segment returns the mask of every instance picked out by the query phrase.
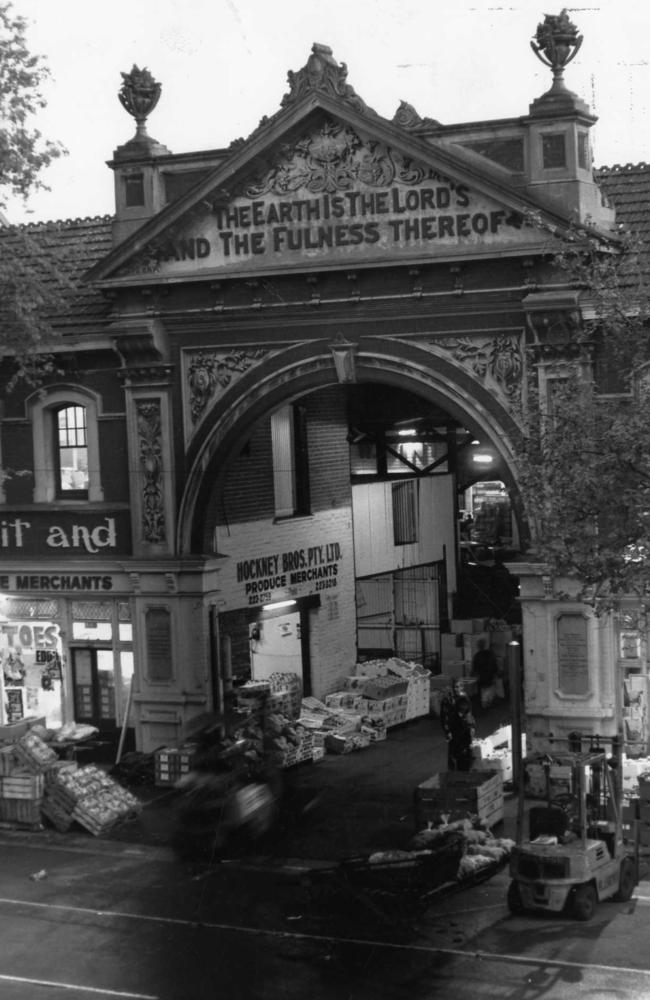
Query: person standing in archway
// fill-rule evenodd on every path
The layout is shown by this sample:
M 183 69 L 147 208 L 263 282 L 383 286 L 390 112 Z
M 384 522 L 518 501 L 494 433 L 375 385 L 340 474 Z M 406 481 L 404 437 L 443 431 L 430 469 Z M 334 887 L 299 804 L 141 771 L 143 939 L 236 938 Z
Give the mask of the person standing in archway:
M 496 680 L 498 673 L 498 664 L 494 652 L 482 638 L 477 641 L 477 649 L 472 662 L 472 676 L 477 678 L 479 693 L 480 705 L 483 710 L 488 707 L 494 702 L 496 695 Z
M 449 771 L 470 771 L 472 762 L 472 744 L 474 736 L 474 721 L 471 711 L 471 703 L 469 698 L 459 690 L 455 682 L 453 688 L 447 692 L 441 703 L 441 722 L 448 746 L 447 767 Z

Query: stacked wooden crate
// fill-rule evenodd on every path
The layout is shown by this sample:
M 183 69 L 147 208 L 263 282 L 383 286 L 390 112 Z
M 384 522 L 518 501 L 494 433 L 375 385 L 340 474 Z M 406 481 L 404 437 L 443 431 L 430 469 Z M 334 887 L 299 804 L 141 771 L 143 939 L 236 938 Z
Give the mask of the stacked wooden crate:
M 66 829 L 75 822 L 96 836 L 106 833 L 125 820 L 130 819 L 141 810 L 141 802 L 94 764 L 75 769 L 59 769 L 51 775 L 45 786 L 43 805 L 44 814 L 54 822 L 58 829 Z
M 57 755 L 37 736 L 28 731 L 17 742 L 1 747 L 0 754 L 0 822 L 24 828 L 36 829 L 41 826 L 41 809 L 45 783 L 45 775 L 49 767 L 58 761 Z
M 421 831 L 429 822 L 434 825 L 466 818 L 476 818 L 488 828 L 503 820 L 504 807 L 503 781 L 500 773 L 487 771 L 479 772 L 444 772 L 436 774 L 416 787 L 414 798 L 416 829 Z

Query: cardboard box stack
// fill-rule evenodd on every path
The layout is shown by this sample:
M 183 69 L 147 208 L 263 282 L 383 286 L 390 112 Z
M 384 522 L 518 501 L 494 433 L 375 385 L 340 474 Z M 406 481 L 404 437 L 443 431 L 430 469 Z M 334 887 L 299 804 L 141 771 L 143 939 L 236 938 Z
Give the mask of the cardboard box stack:
M 467 678 L 471 677 L 472 659 L 477 649 L 479 640 L 482 639 L 492 648 L 500 668 L 505 671 L 506 663 L 506 646 L 513 638 L 512 631 L 505 621 L 498 619 L 452 619 L 449 632 L 440 635 L 441 649 L 441 674 L 449 678 Z
M 503 726 L 486 738 L 474 741 L 472 745 L 474 770 L 485 770 L 498 771 L 501 775 L 503 783 L 510 783 L 513 779 L 512 726 Z M 522 761 L 526 755 L 526 736 L 522 733 Z
M 356 749 L 361 749 L 370 744 L 370 738 L 360 738 L 362 729 L 362 716 L 358 710 L 360 696 L 347 692 L 336 692 L 329 697 L 329 704 L 312 697 L 303 698 L 302 709 L 298 723 L 309 735 L 312 741 L 312 759 L 316 761 L 322 759 L 326 752 L 346 753 Z
M 477 817 L 479 821 L 489 828 L 503 819 L 504 806 L 503 783 L 500 772 L 488 771 L 481 772 L 471 771 L 469 772 L 444 772 L 436 774 L 417 786 L 414 797 L 416 831 L 420 831 L 429 824 L 436 825 L 461 819 Z
M 346 685 L 362 692 L 368 703 L 368 717 L 375 719 L 383 719 L 387 728 L 417 717 L 430 714 L 430 696 L 431 674 L 418 663 L 405 661 L 397 657 L 392 657 L 385 660 L 374 660 L 356 664 L 355 676 L 347 679 Z
M 302 682 L 298 674 L 290 672 L 274 672 L 268 679 L 270 690 L 270 700 L 268 708 L 270 712 L 279 712 L 290 720 L 297 720 L 301 712 L 302 690 Z

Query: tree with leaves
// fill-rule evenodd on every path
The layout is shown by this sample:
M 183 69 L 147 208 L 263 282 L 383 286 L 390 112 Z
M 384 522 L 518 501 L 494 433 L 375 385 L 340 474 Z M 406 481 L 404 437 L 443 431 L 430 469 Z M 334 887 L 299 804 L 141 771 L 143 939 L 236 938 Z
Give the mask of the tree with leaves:
M 553 259 L 553 264 L 580 295 L 590 319 L 577 325 L 563 355 L 546 366 L 546 379 L 529 389 L 519 459 L 519 483 L 531 533 L 532 549 L 555 577 L 573 577 L 583 582 L 583 596 L 600 609 L 607 609 L 622 596 L 645 595 L 650 588 L 650 345 L 649 341 L 650 289 L 647 248 L 628 235 L 608 243 L 583 230 L 578 232 Z
M 42 87 L 49 77 L 49 71 L 42 57 L 30 53 L 26 40 L 27 22 L 23 17 L 14 15 L 12 3 L 0 3 L 0 207 L 6 208 L 8 194 L 26 197 L 36 189 L 45 187 L 40 176 L 43 169 L 65 151 L 59 143 L 45 139 L 31 123 L 34 117 L 45 105 Z
M 0 229 L 0 344 L 5 357 L 9 354 L 15 358 L 14 375 L 35 378 L 48 362 L 44 355 L 56 335 L 53 317 L 64 309 L 64 297 L 70 286 L 64 262 L 57 261 L 44 244 L 46 238 L 39 227 L 5 227 Z M 0 208 L 5 209 L 10 195 L 26 198 L 37 189 L 46 187 L 42 179 L 42 171 L 65 151 L 59 143 L 45 139 L 32 123 L 44 104 L 43 87 L 49 76 L 49 71 L 42 57 L 31 53 L 26 40 L 27 21 L 15 14 L 11 2 L 0 3 Z

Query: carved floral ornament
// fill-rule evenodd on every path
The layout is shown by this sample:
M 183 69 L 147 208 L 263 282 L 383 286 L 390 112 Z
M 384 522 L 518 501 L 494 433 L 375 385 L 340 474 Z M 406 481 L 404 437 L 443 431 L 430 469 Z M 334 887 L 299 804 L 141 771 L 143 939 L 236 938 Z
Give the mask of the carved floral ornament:
M 363 139 L 349 126 L 327 119 L 319 129 L 304 136 L 292 145 L 285 145 L 281 148 L 278 163 L 263 175 L 247 185 L 238 194 L 253 199 L 269 194 L 283 196 L 304 189 L 314 194 L 329 193 L 351 190 L 355 185 L 362 184 L 372 188 L 385 188 L 396 182 L 405 186 L 415 186 L 428 179 L 454 186 L 453 182 L 429 167 L 417 164 L 409 157 L 377 141 Z
M 264 349 L 245 349 L 224 354 L 202 351 L 190 356 L 187 371 L 187 377 L 190 393 L 190 413 L 192 424 L 196 424 L 208 406 L 215 402 L 218 396 L 269 353 Z
M 515 397 L 520 386 L 523 369 L 522 338 L 518 335 L 501 334 L 488 339 L 482 339 L 466 337 L 437 339 L 431 342 L 432 346 L 441 347 L 450 352 L 452 357 L 470 371 L 475 378 L 484 383 L 490 383 L 497 386 L 510 401 Z
M 141 523 L 143 540 L 149 542 L 164 542 L 166 537 L 162 472 L 162 426 L 160 399 L 144 399 L 138 401 L 136 405 L 138 442 L 141 468 L 143 476 L 142 483 L 142 508 Z

